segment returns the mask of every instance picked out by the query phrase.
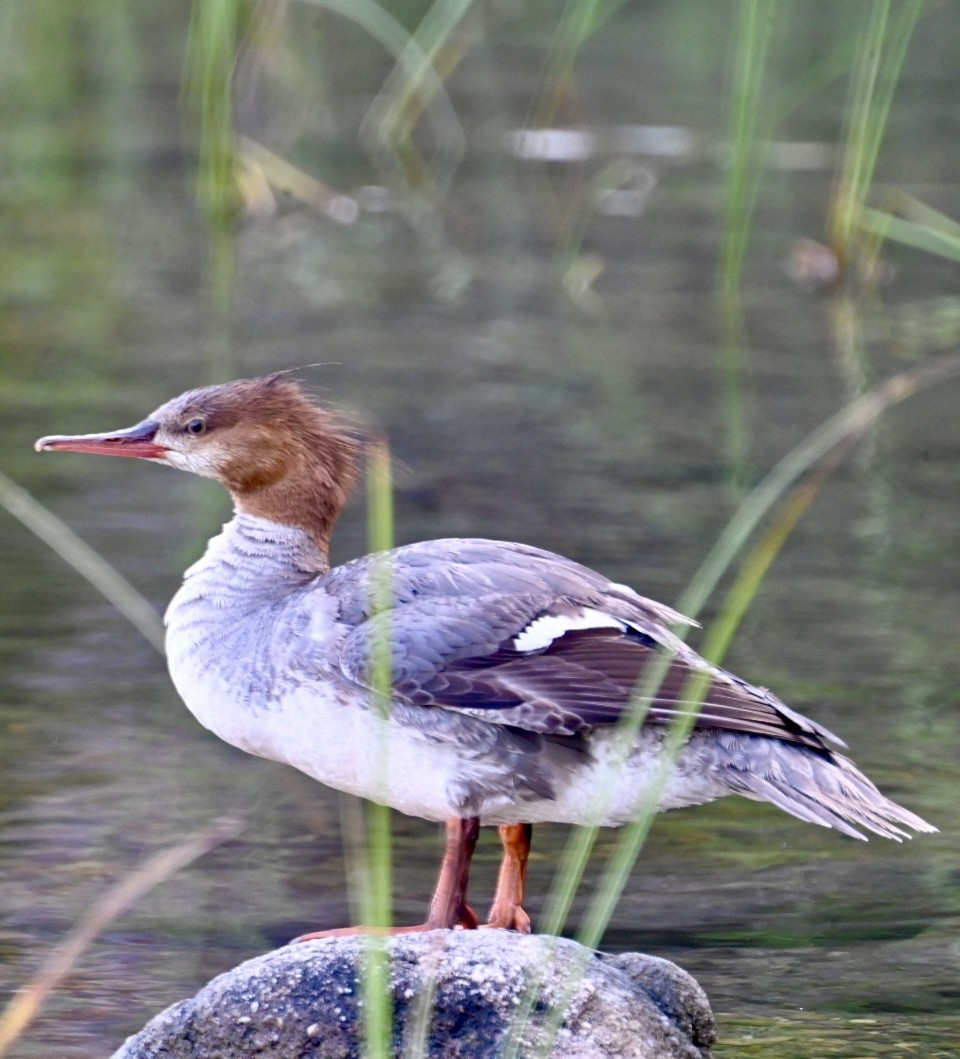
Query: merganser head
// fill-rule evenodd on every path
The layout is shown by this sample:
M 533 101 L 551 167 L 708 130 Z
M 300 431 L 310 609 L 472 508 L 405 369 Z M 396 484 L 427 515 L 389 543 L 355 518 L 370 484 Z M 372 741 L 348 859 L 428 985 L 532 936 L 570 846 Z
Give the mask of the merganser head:
M 189 391 L 159 407 L 143 421 L 127 429 L 97 434 L 44 436 L 35 443 L 37 451 L 66 451 L 143 458 L 221 481 L 230 492 L 237 510 L 309 531 L 326 547 L 335 520 L 355 484 L 360 444 L 336 415 L 311 401 L 298 383 L 282 373 Z

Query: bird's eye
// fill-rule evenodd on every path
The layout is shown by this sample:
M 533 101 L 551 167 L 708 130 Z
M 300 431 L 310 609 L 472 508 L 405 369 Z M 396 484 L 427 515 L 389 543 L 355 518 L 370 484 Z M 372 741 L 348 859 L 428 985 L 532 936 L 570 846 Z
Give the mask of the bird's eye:
M 189 421 L 185 427 L 186 432 L 195 435 L 202 435 L 207 429 L 207 423 L 201 418 L 194 418 Z

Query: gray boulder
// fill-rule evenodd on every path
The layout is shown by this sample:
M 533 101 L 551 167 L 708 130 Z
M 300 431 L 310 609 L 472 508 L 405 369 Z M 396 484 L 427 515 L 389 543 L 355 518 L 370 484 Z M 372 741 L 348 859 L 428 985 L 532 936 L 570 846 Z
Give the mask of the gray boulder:
M 504 931 L 437 931 L 387 938 L 394 1023 L 392 1054 L 405 1059 L 421 1056 L 441 1059 L 492 1059 L 499 1055 L 525 1011 L 530 1015 L 519 1035 L 518 1057 L 534 1054 L 573 1059 L 705 1059 L 715 1038 L 715 1025 L 706 995 L 690 975 L 667 961 L 634 953 L 613 956 L 594 953 L 572 941 L 541 935 L 525 936 Z M 245 1059 L 255 1056 L 277 1059 L 359 1059 L 363 1053 L 363 1004 L 358 973 L 368 940 L 350 936 L 291 945 L 246 962 L 208 983 L 195 997 L 177 1003 L 159 1015 L 115 1053 L 114 1059 Z

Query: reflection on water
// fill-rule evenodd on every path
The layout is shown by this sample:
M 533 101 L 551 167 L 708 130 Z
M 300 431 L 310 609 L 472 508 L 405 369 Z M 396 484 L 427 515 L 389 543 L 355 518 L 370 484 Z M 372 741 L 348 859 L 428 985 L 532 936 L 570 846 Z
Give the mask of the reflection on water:
M 693 143 L 716 143 L 723 121 L 720 7 L 669 4 L 624 12 L 589 43 L 574 133 L 611 153 L 569 164 L 530 160 L 530 139 L 505 140 L 535 90 L 540 56 L 533 31 L 490 26 L 484 44 L 451 80 L 467 150 L 442 210 L 425 223 L 365 190 L 357 223 L 337 227 L 288 198 L 271 219 L 244 224 L 238 239 L 231 373 L 323 361 L 304 376 L 329 399 L 364 410 L 368 423 L 386 429 L 402 464 L 397 501 L 399 541 L 465 534 L 524 540 L 576 557 L 662 601 L 674 601 L 730 514 L 713 297 L 722 168 L 713 158 L 645 149 L 642 168 L 610 170 L 581 197 L 599 167 L 635 159 L 605 131 L 658 127 Z M 673 957 L 702 981 L 720 1016 L 723 1055 L 950 1054 L 960 1036 L 956 801 L 960 615 L 960 432 L 956 385 L 931 391 L 889 413 L 863 449 L 836 472 L 774 566 L 736 644 L 730 665 L 838 731 L 861 766 L 891 795 L 943 829 L 906 845 L 854 842 L 739 800 L 660 817 L 612 923 L 606 945 Z M 98 941 L 19 1047 L 20 1056 L 100 1056 L 162 1006 L 192 991 L 215 973 L 300 932 L 348 922 L 339 796 L 295 774 L 231 750 L 200 729 L 177 700 L 160 659 L 98 596 L 4 514 L 0 637 L 0 986 L 12 991 L 105 889 L 150 854 L 220 814 L 245 817 L 245 833 L 154 891 Z M 143 11 L 128 26 L 91 24 L 60 46 L 25 45 L 14 77 L 19 107 L 2 116 L 16 175 L 4 198 L 7 306 L 1 336 L 3 469 L 47 502 L 161 608 L 227 510 L 215 486 L 143 464 L 34 456 L 36 435 L 122 426 L 206 375 L 223 348 L 209 329 L 201 278 L 206 239 L 192 203 L 175 99 L 185 11 L 161 25 Z M 796 237 L 820 237 L 830 173 L 786 168 L 763 185 L 745 278 L 748 352 L 743 378 L 751 477 L 760 473 L 866 384 L 947 343 L 956 271 L 918 253 L 890 250 L 896 270 L 881 307 L 805 295 L 790 284 L 782 263 Z M 956 200 L 955 142 L 945 151 L 942 130 L 956 98 L 956 45 L 934 15 L 922 24 L 883 162 L 885 180 L 911 184 L 942 205 Z M 348 191 L 379 182 L 350 133 L 386 71 L 357 32 L 325 22 L 323 74 L 334 88 L 298 150 L 274 146 Z M 433 882 L 440 840 L 432 824 L 396 819 L 397 918 L 419 919 Z M 580 252 L 588 297 L 564 300 L 553 259 L 561 211 L 587 210 Z M 836 142 L 843 92 L 838 86 L 777 135 L 801 144 Z M 541 909 L 566 830 L 542 826 L 534 835 L 531 912 Z M 774 76 L 786 84 L 823 52 L 817 35 L 802 28 Z M 366 550 L 360 501 L 346 515 L 334 548 L 340 559 Z M 473 889 L 478 905 L 492 890 L 498 843 L 483 839 Z M 46 97 L 36 89 L 50 69 L 70 70 L 76 83 Z M 637 210 L 601 208 L 614 194 L 641 195 Z M 60 24 L 53 6 L 38 4 L 35 29 Z M 121 37 L 128 51 L 80 45 Z M 841 316 L 855 342 L 834 345 Z M 605 834 L 596 854 L 601 863 L 616 838 Z M 576 907 L 585 908 L 598 863 Z

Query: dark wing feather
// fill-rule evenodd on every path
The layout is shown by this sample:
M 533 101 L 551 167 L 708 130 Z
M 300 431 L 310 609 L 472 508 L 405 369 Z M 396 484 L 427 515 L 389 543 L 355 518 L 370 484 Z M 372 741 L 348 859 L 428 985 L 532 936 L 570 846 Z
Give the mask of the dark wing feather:
M 397 684 L 397 691 L 416 704 L 438 706 L 545 733 L 573 735 L 588 729 L 617 723 L 629 706 L 634 690 L 643 679 L 644 671 L 657 655 L 655 648 L 643 639 L 606 628 L 566 632 L 541 652 L 525 654 L 504 646 L 486 658 L 456 663 L 418 683 L 408 679 Z M 696 729 L 719 729 L 769 736 L 823 749 L 826 732 L 783 705 L 765 689 L 756 688 L 722 670 L 709 667 L 712 677 L 693 723 Z M 644 717 L 645 724 L 665 724 L 690 713 L 693 704 L 681 698 L 691 675 L 707 667 L 705 663 L 691 664 L 691 658 L 674 658 Z

